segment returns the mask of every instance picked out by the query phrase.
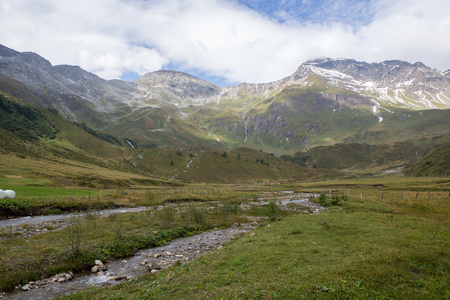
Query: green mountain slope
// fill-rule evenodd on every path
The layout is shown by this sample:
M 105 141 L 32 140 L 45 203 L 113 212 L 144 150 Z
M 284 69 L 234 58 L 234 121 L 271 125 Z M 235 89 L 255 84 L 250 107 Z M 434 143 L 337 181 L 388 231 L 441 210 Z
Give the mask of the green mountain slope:
M 323 177 L 341 175 L 337 173 L 309 171 L 299 166 L 256 150 L 246 149 L 228 151 L 228 156 L 223 157 L 223 151 L 204 150 L 187 129 L 183 132 L 180 128 L 186 124 L 169 121 L 169 128 L 179 135 L 168 135 L 168 138 L 180 138 L 184 136 L 191 144 L 184 144 L 188 149 L 180 150 L 156 147 L 145 139 L 122 138 L 105 132 L 93 130 L 83 123 L 78 123 L 67 120 L 54 109 L 47 109 L 25 102 L 0 91 L 0 174 L 44 176 L 52 178 L 57 182 L 63 182 L 81 186 L 96 187 L 104 187 L 157 184 L 173 184 L 168 181 L 227 183 L 298 180 L 310 180 Z
M 412 176 L 426 176 L 447 177 L 450 173 L 450 143 L 447 144 L 434 151 L 429 155 L 424 158 L 418 163 L 409 168 L 406 173 Z

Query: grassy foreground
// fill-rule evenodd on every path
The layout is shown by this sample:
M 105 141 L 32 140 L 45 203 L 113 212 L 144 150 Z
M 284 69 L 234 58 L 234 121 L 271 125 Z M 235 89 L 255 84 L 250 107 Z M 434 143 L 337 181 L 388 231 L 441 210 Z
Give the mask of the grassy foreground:
M 450 257 L 449 213 L 450 209 L 448 193 L 449 181 L 428 179 L 418 181 L 387 178 L 374 183 L 373 179 L 369 181 L 322 183 L 296 187 L 318 191 L 339 190 L 350 193 L 349 200 L 328 209 L 325 213 L 317 215 L 291 215 L 282 220 L 260 226 L 252 237 L 248 234 L 216 251 L 190 263 L 176 265 L 157 274 L 150 274 L 115 287 L 87 290 L 66 298 L 68 299 L 267 299 L 448 299 L 450 295 L 449 281 Z M 429 196 L 426 187 L 431 189 Z M 422 191 L 418 195 L 416 189 Z

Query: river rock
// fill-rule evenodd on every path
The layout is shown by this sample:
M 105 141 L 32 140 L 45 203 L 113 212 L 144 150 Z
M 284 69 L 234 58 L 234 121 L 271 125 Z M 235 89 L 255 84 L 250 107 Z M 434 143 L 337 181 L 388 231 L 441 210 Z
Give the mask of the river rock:
M 152 269 L 151 272 L 153 274 L 155 274 L 159 272 L 160 271 L 156 269 Z
M 92 267 L 91 270 L 92 273 L 96 273 L 99 272 L 99 266 L 96 265 Z
M 57 282 L 58 278 L 55 277 L 51 279 L 49 283 L 50 284 L 55 284 L 53 283 Z
M 155 258 L 157 258 L 161 256 L 161 254 L 157 253 L 152 256 Z
M 115 281 L 124 280 L 128 279 L 126 275 L 118 275 L 114 277 L 114 279 Z
M 24 291 L 29 291 L 30 287 L 30 286 L 31 285 L 27 284 L 23 286 L 22 289 Z
M 104 266 L 104 264 L 99 260 L 95 260 L 94 264 L 100 268 L 103 268 Z

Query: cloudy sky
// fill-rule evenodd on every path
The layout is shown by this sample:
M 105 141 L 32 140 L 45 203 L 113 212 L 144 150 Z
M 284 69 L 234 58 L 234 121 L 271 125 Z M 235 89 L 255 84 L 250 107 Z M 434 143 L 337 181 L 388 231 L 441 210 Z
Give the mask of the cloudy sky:
M 64 64 L 77 65 L 106 79 L 119 79 L 132 80 L 148 72 L 164 69 L 182 71 L 223 86 L 233 85 L 242 82 L 270 82 L 290 75 L 305 61 L 319 57 L 352 58 L 369 62 L 377 62 L 389 59 L 401 59 L 412 63 L 420 61 L 433 68 L 443 71 L 450 69 L 450 1 L 444 0 L 257 0 L 0 0 L 0 44 L 21 51 L 32 51 L 50 60 L 52 64 Z

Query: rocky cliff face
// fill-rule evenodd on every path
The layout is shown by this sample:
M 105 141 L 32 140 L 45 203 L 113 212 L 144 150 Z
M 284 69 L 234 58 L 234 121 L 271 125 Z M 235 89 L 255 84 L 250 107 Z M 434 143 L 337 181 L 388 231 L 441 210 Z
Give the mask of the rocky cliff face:
M 0 45 L 0 73 L 9 77 L 19 82 L 35 92 L 40 97 L 46 99 L 45 105 L 51 107 L 52 105 L 68 116 L 75 119 L 83 119 L 82 115 L 88 113 L 92 116 L 93 111 L 101 114 L 112 113 L 123 106 L 123 99 L 129 99 L 136 95 L 133 84 L 128 82 L 108 81 L 102 79 L 95 75 L 84 70 L 77 66 L 59 65 L 61 66 L 52 66 L 51 63 L 35 53 L 21 53 L 10 49 Z
M 183 107 L 190 105 L 202 105 L 211 102 L 216 102 L 222 90 L 220 87 L 190 75 L 179 72 L 171 71 L 159 71 L 155 72 L 149 73 L 141 77 L 134 82 L 135 87 L 141 96 L 148 99 L 153 99 L 176 105 L 176 106 Z

